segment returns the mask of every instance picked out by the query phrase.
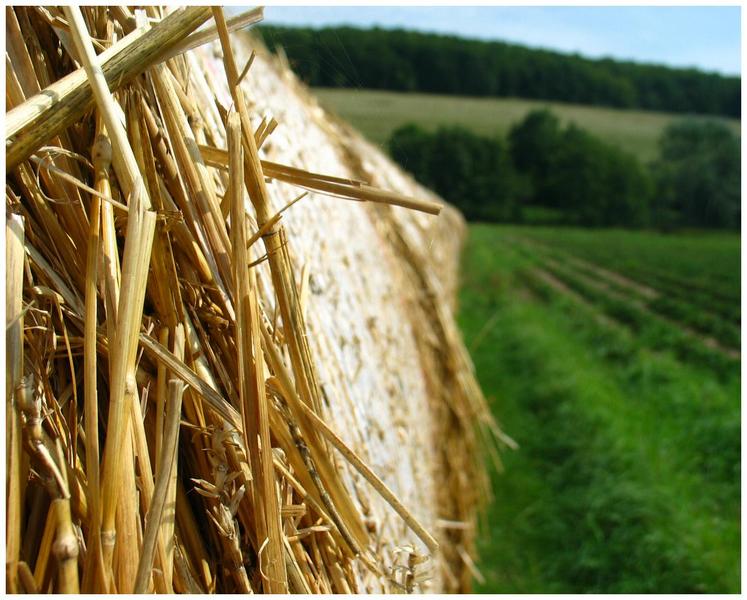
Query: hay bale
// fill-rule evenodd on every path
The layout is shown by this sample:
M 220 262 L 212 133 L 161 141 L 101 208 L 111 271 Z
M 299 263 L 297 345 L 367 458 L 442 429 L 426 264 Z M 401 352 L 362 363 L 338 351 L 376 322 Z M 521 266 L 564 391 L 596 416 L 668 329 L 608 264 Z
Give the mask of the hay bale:
M 498 429 L 489 415 L 453 319 L 459 249 L 465 230 L 460 214 L 402 172 L 349 127 L 324 112 L 285 66 L 244 33 L 228 36 L 221 11 L 197 7 L 165 12 L 148 8 L 153 24 L 123 8 L 8 9 L 7 245 L 7 583 L 12 591 L 310 592 L 468 591 L 477 507 L 487 488 L 478 454 L 493 446 Z M 222 39 L 186 52 L 199 39 L 193 30 L 213 16 Z M 110 50 L 96 58 L 92 38 Z M 239 76 L 253 49 L 258 51 L 247 73 Z

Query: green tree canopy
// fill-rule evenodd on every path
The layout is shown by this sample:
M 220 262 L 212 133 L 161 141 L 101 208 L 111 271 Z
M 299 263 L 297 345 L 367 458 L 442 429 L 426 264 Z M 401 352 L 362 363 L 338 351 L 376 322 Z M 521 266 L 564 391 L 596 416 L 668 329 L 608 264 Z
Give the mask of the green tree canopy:
M 519 211 L 517 187 L 519 185 L 508 153 L 503 142 L 496 138 L 481 137 L 461 127 L 442 127 L 434 132 L 428 132 L 415 125 L 406 125 L 393 132 L 389 142 L 389 151 L 393 158 L 416 177 L 422 183 L 428 186 L 457 206 L 468 219 L 492 221 L 517 220 Z
M 526 176 L 530 182 L 529 203 L 560 209 L 568 222 L 584 225 L 607 226 L 615 225 L 642 226 L 649 222 L 650 181 L 648 175 L 634 156 L 605 143 L 586 131 L 573 124 L 563 129 L 558 118 L 548 110 L 534 110 L 508 132 L 512 160 L 518 171 Z
M 658 223 L 665 226 L 683 226 L 739 228 L 741 217 L 741 159 L 739 138 L 723 125 L 714 121 L 684 120 L 673 123 L 663 133 L 660 139 L 660 158 L 652 165 L 656 184 L 655 215 Z

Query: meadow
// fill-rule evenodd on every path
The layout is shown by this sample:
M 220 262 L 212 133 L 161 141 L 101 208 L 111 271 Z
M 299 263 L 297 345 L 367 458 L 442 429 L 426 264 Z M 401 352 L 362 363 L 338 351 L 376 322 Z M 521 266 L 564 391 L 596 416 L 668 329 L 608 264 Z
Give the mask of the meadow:
M 415 123 L 431 131 L 441 125 L 461 125 L 479 134 L 505 136 L 512 126 L 523 119 L 529 111 L 539 108 L 549 108 L 564 122 L 573 122 L 606 141 L 634 154 L 645 163 L 657 157 L 657 141 L 660 134 L 670 122 L 684 117 L 676 114 L 635 110 L 624 110 L 546 101 L 540 101 L 511 98 L 479 98 L 357 89 L 314 88 L 313 92 L 324 107 L 348 121 L 376 144 L 384 145 L 394 130 L 407 123 Z M 739 135 L 740 120 L 719 118 Z
M 740 240 L 738 234 L 681 234 L 472 224 L 464 254 L 459 319 L 481 383 L 504 429 L 518 442 L 520 449 L 503 454 L 505 473 L 493 473 L 494 498 L 482 524 L 477 591 L 511 593 L 738 592 L 740 588 L 740 382 L 739 341 Z

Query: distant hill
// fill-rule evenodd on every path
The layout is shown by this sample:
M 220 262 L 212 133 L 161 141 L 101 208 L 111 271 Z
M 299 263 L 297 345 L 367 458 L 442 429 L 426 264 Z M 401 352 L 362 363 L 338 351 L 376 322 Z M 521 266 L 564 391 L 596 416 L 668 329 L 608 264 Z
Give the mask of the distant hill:
M 532 110 L 549 108 L 565 123 L 572 122 L 607 142 L 635 155 L 646 164 L 658 156 L 658 138 L 666 126 L 683 116 L 671 113 L 603 107 L 538 100 L 506 98 L 471 97 L 344 88 L 314 88 L 313 92 L 323 106 L 349 122 L 376 144 L 385 144 L 393 131 L 407 123 L 414 123 L 432 132 L 443 125 L 465 127 L 477 134 L 505 136 L 511 127 L 523 119 Z M 736 135 L 740 134 L 740 120 L 723 117 L 701 117 L 725 123 Z
M 702 71 L 604 59 L 594 59 L 495 41 L 482 41 L 402 30 L 366 29 L 343 27 L 316 29 L 263 25 L 257 29 L 271 50 L 282 47 L 296 73 L 310 85 L 321 87 L 359 88 L 451 94 L 467 96 L 517 97 L 623 108 L 634 108 L 669 112 L 709 114 L 740 118 L 741 114 L 741 79 Z

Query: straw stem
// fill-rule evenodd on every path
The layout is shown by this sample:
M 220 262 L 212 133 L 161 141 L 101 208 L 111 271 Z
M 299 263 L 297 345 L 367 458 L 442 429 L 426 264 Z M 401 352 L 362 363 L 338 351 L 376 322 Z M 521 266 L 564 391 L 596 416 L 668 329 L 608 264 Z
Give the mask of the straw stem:
M 275 486 L 275 473 L 272 463 L 272 452 L 263 376 L 264 370 L 263 357 L 260 346 L 259 317 L 253 271 L 248 270 L 245 208 L 244 204 L 243 161 L 241 123 L 238 114 L 232 111 L 228 117 L 228 140 L 230 159 L 230 177 L 232 237 L 236 315 L 236 334 L 239 362 L 239 388 L 245 441 L 256 482 L 254 489 L 254 505 L 258 539 L 263 541 L 267 536 L 266 564 L 262 565 L 268 579 L 267 589 L 271 593 L 288 593 L 288 588 L 280 527 L 279 512 Z M 220 9 L 215 9 L 219 31 L 225 31 Z
M 6 561 L 8 565 L 8 590 L 18 592 L 17 566 L 20 556 L 23 515 L 22 495 L 23 491 L 22 464 L 21 414 L 15 392 L 20 383 L 23 372 L 23 332 L 24 318 L 22 310 L 22 297 L 24 254 L 24 227 L 23 218 L 16 214 L 9 214 L 6 221 L 6 431 L 6 454 L 8 458 L 6 519 Z
M 156 544 L 162 521 L 172 472 L 176 469 L 179 426 L 184 385 L 179 379 L 173 378 L 168 381 L 168 393 L 167 416 L 163 445 L 156 477 L 156 481 L 150 508 L 147 515 L 141 555 L 134 587 L 134 592 L 138 594 L 146 593 L 150 578 Z M 175 345 L 182 353 L 185 344 L 184 329 L 180 324 L 175 331 Z
M 63 131 L 83 115 L 93 102 L 92 90 L 88 84 L 86 71 L 82 67 L 46 88 L 6 114 L 6 171 L 12 169 L 34 152 L 50 137 Z M 151 66 L 162 56 L 208 19 L 210 15 L 210 7 L 180 7 L 151 29 L 139 28 L 99 55 L 102 73 L 108 86 L 114 91 Z

